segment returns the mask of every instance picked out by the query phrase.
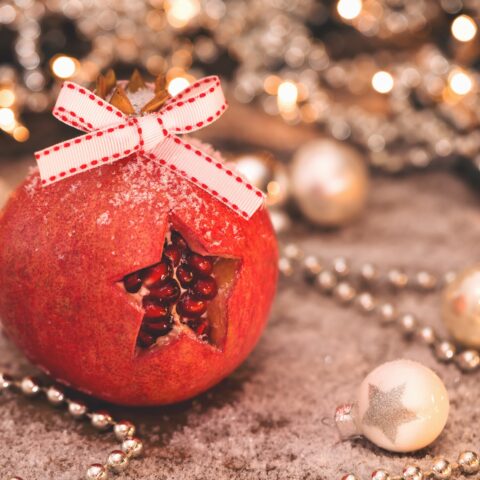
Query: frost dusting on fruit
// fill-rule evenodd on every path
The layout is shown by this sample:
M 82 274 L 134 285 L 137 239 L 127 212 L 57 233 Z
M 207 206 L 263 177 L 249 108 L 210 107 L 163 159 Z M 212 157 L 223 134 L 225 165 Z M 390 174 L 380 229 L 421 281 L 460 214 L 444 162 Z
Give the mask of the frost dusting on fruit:
M 115 208 L 125 207 L 134 209 L 142 216 L 142 207 L 151 206 L 160 194 L 169 211 L 174 212 L 178 209 L 188 205 L 188 209 L 183 208 L 182 219 L 185 224 L 193 225 L 197 232 L 203 231 L 204 238 L 210 241 L 211 246 L 219 246 L 223 237 L 227 235 L 233 235 L 240 239 L 241 232 L 236 223 L 229 222 L 229 216 L 224 215 L 216 208 L 218 204 L 216 200 L 207 203 L 198 193 L 198 188 L 155 160 L 145 161 L 141 159 L 132 159 L 122 167 L 121 173 L 123 182 L 130 187 L 115 192 L 109 202 Z M 207 207 L 209 219 L 199 213 L 202 209 Z M 208 230 L 208 222 L 216 225 L 215 230 Z M 158 221 L 161 221 L 161 213 L 159 208 Z M 223 161 L 221 157 L 217 156 L 218 161 Z
M 243 231 L 238 221 L 230 222 L 231 215 L 225 215 L 224 209 L 218 208 L 221 204 L 215 199 L 210 200 L 199 188 L 161 164 L 156 160 L 147 160 L 138 156 L 131 156 L 127 161 L 106 165 L 46 187 L 42 187 L 37 167 L 32 170 L 24 185 L 24 189 L 31 198 L 41 195 L 36 200 L 48 209 L 49 192 L 58 189 L 62 192 L 61 202 L 68 207 L 77 220 L 81 222 L 83 206 L 81 202 L 75 201 L 76 195 L 81 195 L 85 178 L 91 183 L 95 178 L 95 185 L 100 192 L 104 188 L 109 192 L 107 200 L 111 207 L 111 211 L 101 213 L 92 220 L 100 227 L 115 222 L 116 210 L 134 209 L 137 218 L 144 218 L 148 212 L 154 212 L 155 222 L 163 222 L 165 211 L 175 212 L 181 209 L 181 220 L 196 231 L 199 241 L 204 241 L 214 248 L 222 248 L 223 238 L 234 237 L 240 242 L 244 240 Z M 190 137 L 185 137 L 189 143 L 200 148 L 221 163 L 225 163 L 221 155 L 210 146 Z M 62 190 L 62 182 L 68 182 L 68 188 Z M 144 101 L 141 98 L 142 92 L 138 90 L 138 102 Z M 109 176 L 113 177 L 112 182 L 115 186 L 110 188 Z M 49 223 L 46 215 L 43 222 Z M 199 213 L 205 211 L 205 216 Z
M 111 220 L 109 212 L 103 212 L 97 219 L 97 225 L 107 225 L 111 223 Z

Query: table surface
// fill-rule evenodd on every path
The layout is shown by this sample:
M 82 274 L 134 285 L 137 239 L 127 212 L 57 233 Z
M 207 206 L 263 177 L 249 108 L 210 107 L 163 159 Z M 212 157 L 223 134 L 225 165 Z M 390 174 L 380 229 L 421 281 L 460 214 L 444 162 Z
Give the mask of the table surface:
M 113 408 L 115 415 L 134 419 L 146 443 L 147 455 L 143 460 L 135 461 L 121 479 L 171 479 L 285 479 L 292 480 L 335 479 L 352 470 L 366 479 L 372 470 L 382 466 L 396 473 L 411 461 L 427 468 L 434 456 L 441 455 L 454 460 L 460 450 L 479 446 L 478 374 L 462 375 L 452 366 L 439 365 L 425 347 L 405 341 L 395 329 L 381 328 L 374 320 L 363 317 L 354 310 L 340 308 L 330 299 L 322 297 L 300 282 L 286 281 L 280 283 L 269 324 L 258 346 L 250 357 L 230 378 L 197 399 L 177 406 L 142 410 Z M 363 261 L 373 261 L 386 268 L 393 266 L 442 272 L 470 265 L 478 260 L 480 252 L 480 210 L 477 194 L 448 172 L 431 172 L 399 178 L 374 178 L 369 208 L 359 221 L 338 232 L 299 229 L 290 235 L 307 251 L 326 258 L 341 254 L 351 257 L 356 265 Z M 365 441 L 339 442 L 331 418 L 337 404 L 351 400 L 360 382 L 369 371 L 382 362 L 403 357 L 420 361 L 433 368 L 444 380 L 451 396 L 451 414 L 445 431 L 431 447 L 412 456 L 387 454 Z M 55 411 L 43 402 L 21 399 L 13 395 L 5 395 L 0 398 L 0 470 L 2 479 L 14 474 L 28 480 L 70 480 L 81 478 L 87 464 L 103 461 L 114 444 L 111 434 L 97 434 L 88 425 L 72 421 L 65 412 Z M 397 299 L 405 309 L 413 309 L 427 325 L 440 325 L 439 293 L 425 297 L 406 292 Z M 20 352 L 0 334 L 0 368 L 15 373 L 32 373 L 36 370 L 26 362 Z M 0 163 L 0 176 L 14 184 L 26 171 L 25 161 L 13 165 Z

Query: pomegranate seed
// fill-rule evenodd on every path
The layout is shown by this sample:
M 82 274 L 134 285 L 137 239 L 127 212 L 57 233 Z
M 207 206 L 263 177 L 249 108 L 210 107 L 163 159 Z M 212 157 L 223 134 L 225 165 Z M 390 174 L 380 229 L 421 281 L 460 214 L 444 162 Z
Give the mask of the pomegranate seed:
M 124 286 L 127 292 L 132 293 L 137 293 L 140 289 L 142 285 L 142 279 L 139 273 L 137 272 L 136 272 L 129 275 L 125 276 L 123 282 L 124 282 Z
M 155 298 L 150 297 L 146 297 L 143 302 L 143 306 L 145 311 L 144 316 L 146 319 L 152 318 L 167 317 L 169 313 L 169 307 L 161 303 Z
M 142 328 L 150 334 L 156 336 L 161 336 L 167 334 L 173 327 L 173 318 L 170 314 L 168 317 L 164 318 L 153 319 L 149 319 Z
M 144 282 L 147 287 L 157 283 L 165 281 L 167 278 L 171 276 L 172 272 L 172 268 L 168 262 L 163 261 L 149 268 L 145 272 L 145 280 Z
M 180 248 L 175 245 L 171 244 L 164 247 L 163 255 L 171 261 L 174 266 L 177 266 L 180 261 L 182 256 L 182 252 Z
M 176 274 L 178 279 L 182 287 L 187 288 L 191 285 L 194 280 L 194 274 L 191 268 L 186 265 L 183 264 L 177 267 Z
M 180 320 L 196 333 L 199 337 L 208 338 L 209 323 L 208 323 L 207 319 L 203 318 L 191 319 L 193 318 L 183 318 Z
M 214 299 L 218 291 L 217 283 L 213 277 L 205 277 L 197 280 L 193 286 L 192 291 L 195 295 L 203 299 L 209 300 Z
M 146 332 L 142 330 L 141 329 L 138 335 L 137 340 L 137 341 L 140 347 L 144 348 L 148 348 L 154 344 L 155 343 L 155 339 L 153 336 Z
M 162 284 L 158 285 L 153 285 L 150 290 L 150 294 L 158 299 L 163 302 L 168 303 L 173 303 L 179 298 L 180 294 L 180 288 L 178 284 L 174 279 L 170 278 Z
M 183 316 L 192 317 L 199 317 L 205 313 L 207 309 L 207 305 L 206 301 L 194 299 L 189 293 L 183 293 L 176 307 L 178 313 Z
M 177 232 L 173 230 L 171 232 L 171 242 L 182 250 L 188 249 L 188 246 L 186 242 L 182 236 Z
M 196 325 L 195 331 L 199 336 L 206 334 L 208 329 L 209 325 L 207 320 L 203 319 L 198 325 Z
M 210 258 L 202 256 L 196 253 L 191 253 L 188 257 L 187 263 L 192 267 L 194 271 L 195 271 L 201 275 L 207 276 L 211 274 L 213 270 L 213 262 Z

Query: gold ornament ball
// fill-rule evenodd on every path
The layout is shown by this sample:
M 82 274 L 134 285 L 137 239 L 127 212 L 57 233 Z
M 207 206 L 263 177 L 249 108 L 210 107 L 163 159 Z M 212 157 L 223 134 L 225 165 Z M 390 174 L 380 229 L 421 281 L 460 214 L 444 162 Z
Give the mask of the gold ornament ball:
M 454 340 L 466 346 L 475 347 L 480 347 L 480 264 L 467 269 L 457 276 L 445 289 L 442 296 L 442 318 L 447 329 Z
M 273 155 L 267 152 L 254 152 L 256 153 L 243 154 L 235 157 L 232 161 L 237 171 L 244 175 L 246 179 L 256 187 L 266 193 L 267 203 L 269 207 L 282 205 L 286 202 L 289 192 L 289 185 L 287 171 L 284 165 L 275 159 Z
M 359 215 L 364 209 L 367 201 L 369 186 L 369 176 L 367 166 L 359 153 L 352 148 L 332 140 L 323 139 L 309 142 L 297 151 L 294 157 L 291 172 L 291 189 L 301 211 L 312 223 L 327 227 L 336 227 L 344 225 Z

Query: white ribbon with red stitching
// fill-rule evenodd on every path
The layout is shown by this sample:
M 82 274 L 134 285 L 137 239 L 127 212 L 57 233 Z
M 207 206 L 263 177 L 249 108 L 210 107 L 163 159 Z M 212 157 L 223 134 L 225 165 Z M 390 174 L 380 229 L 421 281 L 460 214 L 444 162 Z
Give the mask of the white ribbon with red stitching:
M 212 76 L 201 79 L 167 102 L 157 113 L 140 116 L 128 116 L 90 91 L 72 82 L 64 83 L 53 111 L 54 116 L 63 122 L 88 133 L 35 153 L 43 185 L 48 185 L 77 174 L 126 157 L 136 152 L 146 158 L 157 161 L 209 193 L 248 220 L 263 203 L 264 195 L 235 172 L 202 151 L 178 138 L 176 134 L 189 133 L 207 126 L 221 116 L 227 106 L 218 76 Z

